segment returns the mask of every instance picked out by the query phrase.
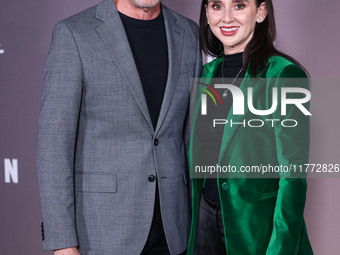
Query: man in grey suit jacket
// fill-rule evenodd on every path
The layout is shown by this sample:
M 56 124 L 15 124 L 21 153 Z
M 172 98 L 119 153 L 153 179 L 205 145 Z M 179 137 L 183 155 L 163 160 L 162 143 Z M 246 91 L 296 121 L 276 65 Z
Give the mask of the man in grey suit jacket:
M 188 115 L 190 87 L 190 78 L 198 76 L 201 66 L 201 54 L 199 46 L 197 24 L 170 10 L 156 0 L 105 0 L 97 5 L 60 22 L 54 28 L 52 41 L 45 68 L 44 80 L 37 149 L 37 168 L 41 197 L 43 250 L 54 250 L 56 254 L 104 255 L 163 254 L 181 254 L 186 250 L 190 221 L 189 182 L 187 176 Z M 127 34 L 128 24 L 123 23 L 123 18 L 137 24 L 142 20 L 151 22 L 161 15 L 164 29 L 164 41 L 159 49 L 165 57 L 160 59 L 163 76 L 155 69 L 156 84 L 163 79 L 164 83 L 156 94 L 152 95 L 155 84 L 150 83 L 150 70 L 143 65 L 148 58 L 140 58 L 141 48 L 133 33 Z M 161 222 L 155 220 L 155 215 L 161 215 Z M 161 103 L 157 112 L 155 100 Z M 157 242 L 164 243 L 160 250 Z

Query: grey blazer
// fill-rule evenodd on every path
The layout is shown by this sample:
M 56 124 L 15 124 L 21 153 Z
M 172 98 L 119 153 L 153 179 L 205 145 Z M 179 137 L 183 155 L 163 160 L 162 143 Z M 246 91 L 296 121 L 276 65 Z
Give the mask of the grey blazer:
M 156 130 L 152 125 L 139 76 L 120 17 L 112 0 L 105 0 L 97 5 L 60 22 L 54 28 L 52 41 L 45 68 L 43 93 L 39 125 L 37 153 L 37 169 L 39 181 L 44 234 L 43 249 L 51 250 L 74 246 L 78 246 L 81 255 L 127 255 L 140 254 L 147 239 L 153 215 L 156 182 L 147 180 L 150 175 L 158 176 L 161 210 L 165 233 L 171 254 L 178 254 L 186 250 L 190 223 L 190 205 L 187 173 L 188 111 L 190 88 L 190 78 L 198 76 L 201 66 L 201 53 L 199 48 L 197 24 L 163 6 L 169 55 L 169 68 L 165 94 Z

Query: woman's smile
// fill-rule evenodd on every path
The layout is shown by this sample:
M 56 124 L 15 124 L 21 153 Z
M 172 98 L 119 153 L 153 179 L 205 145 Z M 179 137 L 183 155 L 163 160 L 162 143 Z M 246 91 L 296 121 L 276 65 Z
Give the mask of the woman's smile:
M 236 34 L 240 27 L 238 26 L 222 26 L 221 28 L 220 26 L 221 33 L 225 36 L 231 36 L 235 34 Z

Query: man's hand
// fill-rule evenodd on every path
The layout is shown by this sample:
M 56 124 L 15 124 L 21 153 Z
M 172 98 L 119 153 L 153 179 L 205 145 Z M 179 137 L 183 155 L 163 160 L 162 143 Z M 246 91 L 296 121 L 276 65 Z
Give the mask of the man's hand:
M 77 248 L 75 247 L 69 247 L 71 248 L 59 249 L 54 251 L 54 255 L 80 255 L 80 254 Z

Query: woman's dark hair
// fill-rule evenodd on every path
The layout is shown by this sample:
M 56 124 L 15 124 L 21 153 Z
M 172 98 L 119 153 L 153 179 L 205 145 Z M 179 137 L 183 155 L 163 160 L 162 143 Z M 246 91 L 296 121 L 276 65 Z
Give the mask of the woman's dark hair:
M 276 27 L 272 0 L 255 0 L 258 8 L 264 1 L 266 3 L 267 15 L 264 21 L 260 23 L 256 23 L 255 29 L 253 37 L 246 47 L 243 58 L 243 75 L 244 75 L 249 64 L 249 70 L 252 75 L 256 76 L 259 72 L 265 68 L 268 58 L 275 55 L 281 56 L 298 65 L 306 71 L 304 67 L 297 61 L 293 58 L 277 50 L 274 44 L 276 37 Z M 208 0 L 203 0 L 202 3 L 199 23 L 200 27 L 200 41 L 203 52 L 212 56 L 217 57 L 221 55 L 224 49 L 221 42 L 212 32 L 208 24 L 206 14 L 206 5 L 208 5 Z

